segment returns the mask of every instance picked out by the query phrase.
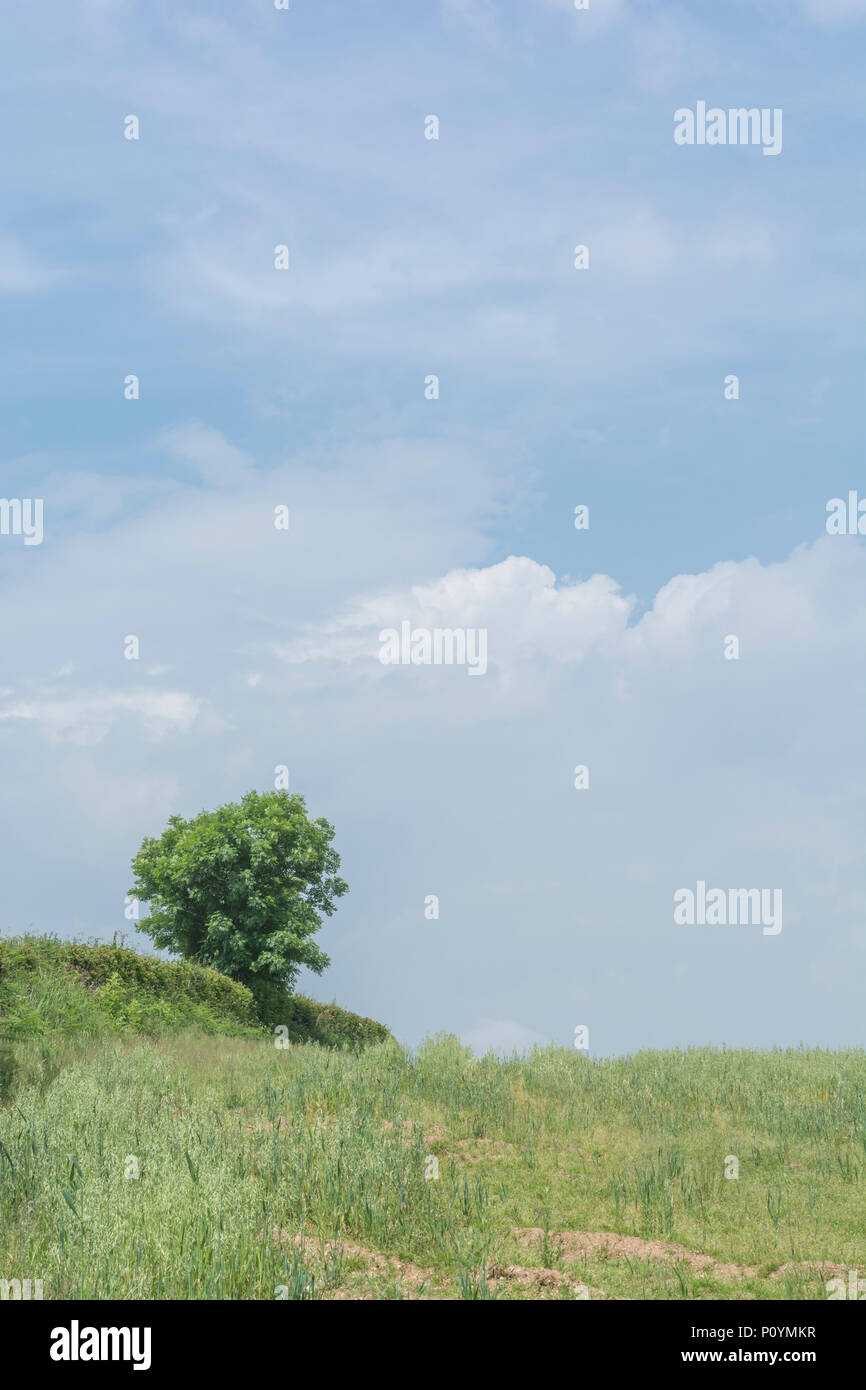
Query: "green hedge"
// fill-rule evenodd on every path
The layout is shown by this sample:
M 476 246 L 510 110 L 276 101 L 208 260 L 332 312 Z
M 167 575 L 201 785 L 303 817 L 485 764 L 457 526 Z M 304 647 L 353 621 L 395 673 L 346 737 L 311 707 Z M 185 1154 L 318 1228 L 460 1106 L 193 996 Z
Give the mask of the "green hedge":
M 139 1033 L 156 1036 L 192 1027 L 209 1034 L 260 1037 L 271 1034 L 278 1025 L 285 1026 L 290 1042 L 314 1042 L 333 1047 L 358 1047 L 387 1040 L 391 1036 L 385 1026 L 345 1010 L 271 988 L 253 994 L 247 987 L 214 970 L 186 961 L 167 961 L 114 944 L 65 942 L 53 937 L 27 936 L 0 940 L 0 1039 L 13 1040 L 105 1033 Z
M 171 962 L 137 953 L 119 946 L 68 944 L 61 949 L 61 957 L 79 976 L 86 985 L 102 990 L 110 985 L 115 993 L 131 989 L 138 998 L 167 998 L 175 1002 L 192 1001 L 209 1006 L 218 1014 L 233 1020 L 239 1025 L 254 1026 L 259 1022 L 252 994 L 245 986 L 211 969 L 186 961 Z
M 333 1003 L 325 1005 L 296 994 L 284 997 L 281 1008 L 270 1011 L 274 1027 L 279 1022 L 288 1029 L 288 1036 L 291 1041 L 316 1041 L 331 1046 L 363 1046 L 387 1041 L 391 1035 L 385 1025 L 347 1011 Z

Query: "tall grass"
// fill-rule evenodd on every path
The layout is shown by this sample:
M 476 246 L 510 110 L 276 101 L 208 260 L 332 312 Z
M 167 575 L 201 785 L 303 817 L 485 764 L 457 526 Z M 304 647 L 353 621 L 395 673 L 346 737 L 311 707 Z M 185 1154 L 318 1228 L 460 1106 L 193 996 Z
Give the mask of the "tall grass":
M 418 1297 L 398 1260 L 423 1270 L 425 1294 L 465 1299 L 539 1296 L 486 1277 L 493 1263 L 562 1264 L 557 1232 L 609 1230 L 677 1243 L 759 1271 L 736 1284 L 677 1264 L 592 1257 L 574 1275 L 612 1295 L 632 1297 L 823 1297 L 822 1280 L 806 1272 L 771 1273 L 784 1262 L 830 1260 L 866 1270 L 866 1058 L 862 1052 L 690 1050 L 597 1061 L 563 1049 L 538 1050 L 527 1058 L 475 1058 L 453 1038 L 432 1039 L 413 1055 L 392 1042 L 354 1053 L 307 1044 L 280 1049 L 266 1041 L 183 1035 L 162 1040 L 82 1038 L 54 1054 L 46 1043 L 6 1043 L 11 1076 L 0 1104 L 0 1279 L 42 1278 L 52 1298 L 299 1299 L 328 1297 L 339 1288 L 365 1286 L 370 1297 Z M 544 1228 L 538 1248 L 529 1248 L 511 1233 L 514 1227 Z M 428 1154 L 439 1156 L 439 1179 L 426 1178 Z M 730 1155 L 739 1161 L 739 1178 L 724 1177 Z

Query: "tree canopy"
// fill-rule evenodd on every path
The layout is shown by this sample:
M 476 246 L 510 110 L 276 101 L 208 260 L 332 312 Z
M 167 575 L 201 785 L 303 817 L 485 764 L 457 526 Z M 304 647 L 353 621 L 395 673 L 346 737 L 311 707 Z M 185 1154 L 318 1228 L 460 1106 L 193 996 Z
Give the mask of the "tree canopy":
M 335 830 L 325 819 L 309 820 L 303 796 L 280 791 L 247 793 L 239 803 L 230 803 L 187 820 L 174 814 L 159 839 L 146 838 L 131 864 L 136 878 L 131 893 L 150 904 L 150 915 L 138 924 L 156 945 L 215 968 L 245 984 L 258 994 L 272 986 L 290 990 L 302 965 L 319 974 L 331 961 L 312 938 L 349 886 L 338 875 L 341 860 L 332 846 Z

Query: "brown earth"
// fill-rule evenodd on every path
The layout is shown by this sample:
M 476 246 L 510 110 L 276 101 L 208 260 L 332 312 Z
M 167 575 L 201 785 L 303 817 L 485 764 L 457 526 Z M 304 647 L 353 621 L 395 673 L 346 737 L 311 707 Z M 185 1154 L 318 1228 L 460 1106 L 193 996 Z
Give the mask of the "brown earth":
M 728 1281 L 758 1277 L 759 1267 L 729 1263 L 671 1242 L 649 1240 L 607 1232 L 547 1232 L 548 1245 L 560 1248 L 564 1260 L 603 1256 L 615 1259 L 657 1260 L 672 1263 L 682 1262 L 695 1272 L 711 1274 L 721 1280 Z M 783 1263 L 769 1276 L 775 1279 L 791 1272 L 822 1272 L 828 1275 L 845 1274 L 846 1267 L 832 1262 L 806 1261 Z M 543 1243 L 545 1232 L 540 1228 L 514 1228 L 512 1233 L 520 1243 L 530 1246 Z

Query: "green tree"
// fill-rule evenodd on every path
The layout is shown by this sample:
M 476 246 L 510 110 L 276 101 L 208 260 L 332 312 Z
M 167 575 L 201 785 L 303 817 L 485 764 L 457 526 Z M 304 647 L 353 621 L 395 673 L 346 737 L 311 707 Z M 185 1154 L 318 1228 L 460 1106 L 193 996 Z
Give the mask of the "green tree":
M 150 915 L 138 925 L 157 945 L 215 969 L 247 985 L 261 1002 L 293 986 L 302 964 L 319 974 L 331 961 L 312 939 L 322 924 L 322 915 L 332 916 L 335 900 L 349 890 L 337 873 L 341 860 L 331 845 L 335 830 L 325 819 L 309 820 L 304 799 L 282 790 L 262 794 L 250 792 L 239 801 L 187 820 L 173 815 L 160 839 L 146 838 L 131 864 L 136 878 L 131 893 L 150 904 Z

